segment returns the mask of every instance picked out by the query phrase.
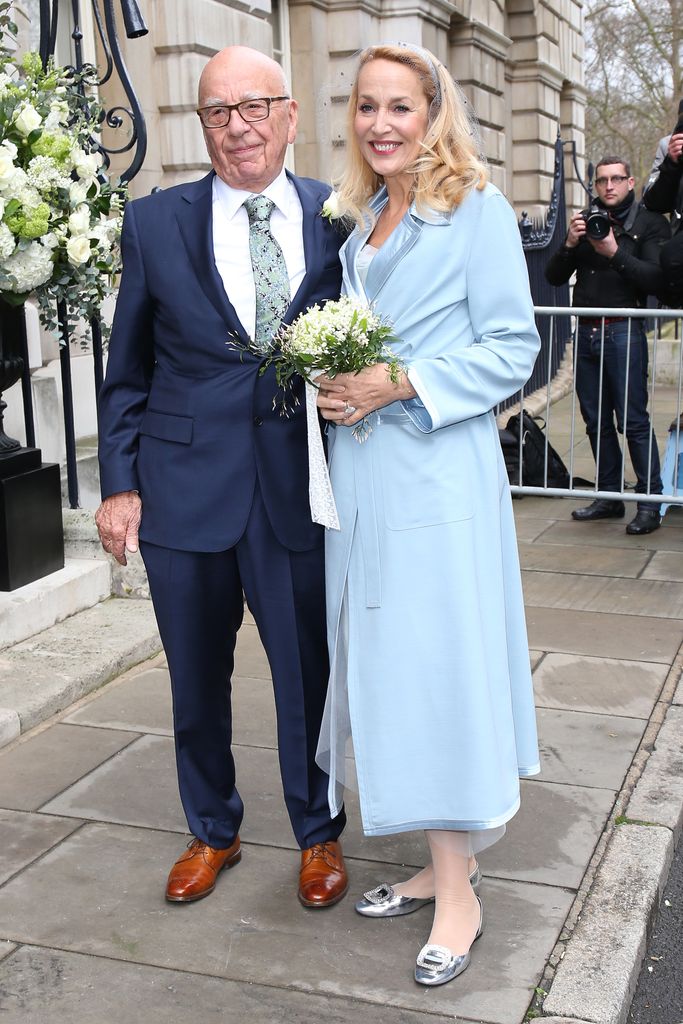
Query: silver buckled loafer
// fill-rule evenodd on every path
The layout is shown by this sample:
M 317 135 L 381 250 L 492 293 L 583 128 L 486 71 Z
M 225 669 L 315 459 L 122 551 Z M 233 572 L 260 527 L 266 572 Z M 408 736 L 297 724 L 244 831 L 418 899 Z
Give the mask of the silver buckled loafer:
M 471 958 L 470 950 L 460 955 L 455 955 L 446 947 L 434 944 L 426 944 L 417 956 L 414 978 L 417 983 L 427 986 L 436 986 L 446 984 L 464 972 L 470 964 Z M 477 895 L 480 911 L 480 922 L 473 943 L 481 936 L 483 929 L 483 907 L 481 901 Z
M 387 883 L 383 883 L 374 889 L 365 893 L 361 899 L 355 904 L 355 910 L 360 914 L 367 917 L 380 918 L 400 916 L 406 915 L 414 912 L 426 905 L 434 902 L 434 897 L 422 898 L 404 896 L 396 893 L 392 886 Z M 468 878 L 472 887 L 475 891 L 481 883 L 481 873 L 478 863 Z

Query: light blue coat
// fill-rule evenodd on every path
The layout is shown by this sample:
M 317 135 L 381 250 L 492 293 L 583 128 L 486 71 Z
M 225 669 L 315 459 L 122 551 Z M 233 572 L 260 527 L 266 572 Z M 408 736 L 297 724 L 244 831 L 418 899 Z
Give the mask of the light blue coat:
M 519 807 L 519 777 L 539 772 L 533 697 L 512 505 L 492 407 L 526 383 L 540 347 L 516 217 L 500 191 L 491 185 L 471 193 L 453 213 L 422 215 L 413 206 L 373 259 L 363 289 L 355 261 L 370 232 L 355 230 L 341 250 L 345 293 L 371 301 L 378 312 L 392 320 L 399 341 L 395 346 L 419 398 L 389 406 L 371 417 L 372 434 L 360 444 L 344 426 L 330 430 L 330 474 L 342 527 L 326 534 L 328 638 L 333 666 L 318 757 L 331 774 L 330 802 L 336 814 L 345 777 L 348 731 L 351 726 L 364 831 L 372 835 L 426 828 L 487 829 L 503 825 Z M 371 203 L 377 214 L 387 199 L 383 189 Z

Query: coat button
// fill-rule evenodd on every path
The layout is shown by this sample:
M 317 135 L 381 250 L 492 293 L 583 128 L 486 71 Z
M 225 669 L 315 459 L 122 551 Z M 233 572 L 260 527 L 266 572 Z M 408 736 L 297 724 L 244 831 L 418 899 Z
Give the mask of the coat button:
M 259 427 L 263 424 L 263 418 L 259 416 L 255 416 L 253 420 L 253 422 L 254 426 Z

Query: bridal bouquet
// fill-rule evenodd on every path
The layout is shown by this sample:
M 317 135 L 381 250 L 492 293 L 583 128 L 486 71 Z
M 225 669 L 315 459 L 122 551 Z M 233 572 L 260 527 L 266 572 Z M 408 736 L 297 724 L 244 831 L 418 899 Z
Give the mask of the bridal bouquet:
M 70 328 L 96 315 L 103 298 L 111 292 L 119 261 L 118 244 L 125 187 L 108 183 L 100 174 L 101 158 L 95 137 L 100 128 L 100 108 L 82 95 L 85 87 L 92 84 L 95 69 L 43 68 L 37 53 L 27 53 L 18 67 L 7 48 L 0 49 L 0 294 L 6 302 L 19 305 L 33 292 L 38 302 L 41 320 L 48 329 L 57 330 L 56 303 L 64 301 Z
M 280 404 L 283 415 L 288 415 L 290 397 L 294 377 L 299 376 L 315 388 L 315 378 L 323 373 L 332 378 L 341 373 L 358 372 L 364 368 L 380 363 L 386 364 L 392 381 L 397 382 L 402 366 L 387 344 L 394 338 L 392 325 L 383 319 L 370 307 L 345 296 L 338 300 L 329 300 L 321 307 L 315 304 L 299 316 L 291 326 L 283 327 L 276 338 L 277 350 L 268 359 L 265 366 L 274 364 L 281 395 L 274 398 L 274 405 Z M 371 430 L 364 419 L 353 428 L 354 437 L 360 441 L 365 440 Z M 294 405 L 299 403 L 294 395 Z

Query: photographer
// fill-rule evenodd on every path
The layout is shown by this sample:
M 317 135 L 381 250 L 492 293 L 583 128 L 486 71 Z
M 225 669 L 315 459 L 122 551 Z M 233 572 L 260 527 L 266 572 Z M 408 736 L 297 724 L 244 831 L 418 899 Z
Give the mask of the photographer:
M 661 248 L 661 265 L 664 278 L 664 289 L 658 295 L 662 302 L 669 306 L 676 308 L 683 304 L 683 232 L 681 228 L 683 215 L 683 101 L 680 101 L 678 115 L 678 122 L 667 142 L 666 153 L 643 197 L 643 204 L 651 211 L 671 214 L 672 233 L 673 237 Z
M 648 295 L 661 292 L 663 278 L 659 262 L 660 249 L 671 233 L 665 217 L 644 208 L 636 199 L 629 164 L 620 157 L 606 156 L 597 164 L 595 183 L 598 196 L 589 210 L 573 215 L 565 242 L 549 261 L 544 272 L 551 285 L 565 284 L 576 271 L 573 305 L 577 307 L 608 307 L 616 309 L 644 305 Z M 583 418 L 596 462 L 599 442 L 598 489 L 605 491 L 621 491 L 622 455 L 617 431 L 625 432 L 633 468 L 637 476 L 636 492 L 662 494 L 658 449 L 654 435 L 650 451 L 650 421 L 647 409 L 647 342 L 642 321 L 619 316 L 581 317 L 578 324 L 576 387 Z M 580 522 L 625 516 L 623 501 L 596 499 L 589 506 L 573 510 L 572 517 Z M 638 502 L 637 514 L 625 529 L 628 534 L 649 534 L 661 525 L 660 507 Z M 628 373 L 627 407 L 624 402 Z

